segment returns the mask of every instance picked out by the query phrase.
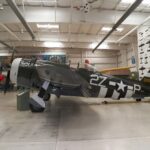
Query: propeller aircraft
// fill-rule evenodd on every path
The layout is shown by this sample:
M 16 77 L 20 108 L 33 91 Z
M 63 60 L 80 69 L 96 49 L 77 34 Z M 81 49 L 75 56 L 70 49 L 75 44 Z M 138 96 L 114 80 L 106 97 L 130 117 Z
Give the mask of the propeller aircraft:
M 6 81 L 6 85 L 4 91 L 5 93 L 7 90 L 7 88 L 10 81 L 18 86 L 22 86 L 28 88 L 35 87 L 39 89 L 38 93 L 31 96 L 30 103 L 30 108 L 32 112 L 43 112 L 46 106 L 45 101 L 49 99 L 51 94 L 55 94 L 59 98 L 61 95 L 70 96 L 91 97 L 110 98 L 119 100 L 121 98 L 133 98 L 139 101 L 144 98 L 150 96 L 150 77 L 149 73 L 140 81 L 133 80 L 129 79 L 125 79 L 106 75 L 91 69 L 89 70 L 86 68 L 80 68 L 74 69 L 69 67 L 68 65 L 58 64 L 47 61 L 32 59 L 15 58 L 12 62 L 11 68 L 7 75 Z

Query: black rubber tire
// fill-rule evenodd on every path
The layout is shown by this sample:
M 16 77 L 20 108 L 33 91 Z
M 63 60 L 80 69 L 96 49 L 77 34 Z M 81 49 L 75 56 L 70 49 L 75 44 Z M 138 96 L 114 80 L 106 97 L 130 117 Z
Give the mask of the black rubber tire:
M 108 102 L 106 101 L 101 102 L 104 104 L 108 104 Z
M 39 108 L 35 107 L 35 106 L 31 104 L 29 105 L 31 112 L 35 113 L 39 113 L 44 111 L 45 109 L 46 108 L 41 108 L 43 107 Z
M 51 95 L 52 94 L 48 94 L 44 95 L 43 99 L 44 101 L 48 101 L 50 99 Z
M 136 99 L 137 102 L 141 102 L 141 99 Z

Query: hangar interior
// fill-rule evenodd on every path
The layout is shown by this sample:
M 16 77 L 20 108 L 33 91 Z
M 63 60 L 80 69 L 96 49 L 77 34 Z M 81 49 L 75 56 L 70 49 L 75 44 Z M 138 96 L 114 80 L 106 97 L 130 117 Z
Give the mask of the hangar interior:
M 84 68 L 86 59 L 98 71 L 112 75 L 116 75 L 123 78 L 142 80 L 150 69 L 150 56 L 149 52 L 150 44 L 150 0 L 56 0 L 0 0 L 0 94 L 0 149 L 7 150 L 38 150 L 42 149 L 47 150 L 85 150 L 109 150 L 121 150 L 125 149 L 132 150 L 150 149 L 150 107 L 149 98 L 144 98 L 141 102 L 137 102 L 132 98 L 124 98 L 119 100 L 115 100 L 102 98 L 94 98 L 71 96 L 62 96 L 58 98 L 54 95 L 51 96 L 51 100 L 46 103 L 46 110 L 42 113 L 33 113 L 29 110 L 25 111 L 17 110 L 18 104 L 18 94 L 25 89 L 19 89 L 11 83 L 7 92 L 4 95 L 5 85 L 7 78 L 7 74 L 11 67 L 11 58 L 14 52 L 14 58 L 27 58 L 38 59 L 66 65 L 76 69 L 79 67 Z M 126 15 L 123 21 L 116 27 L 114 27 L 118 21 L 126 12 Z M 94 49 L 108 34 L 113 29 L 112 33 L 95 49 Z M 135 2 L 137 2 L 136 7 L 132 7 Z M 36 92 L 31 89 L 30 94 Z M 127 11 L 131 8 L 130 13 Z

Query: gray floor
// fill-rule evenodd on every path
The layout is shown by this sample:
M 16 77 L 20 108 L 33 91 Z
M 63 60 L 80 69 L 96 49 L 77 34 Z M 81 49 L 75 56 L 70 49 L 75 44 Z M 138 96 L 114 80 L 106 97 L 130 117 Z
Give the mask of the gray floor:
M 138 103 L 127 101 L 122 102 L 118 103 L 114 102 L 111 102 L 107 105 L 101 104 L 99 99 L 88 99 L 73 97 L 63 97 L 57 101 L 55 97 L 52 97 L 52 107 L 48 104 L 47 110 L 43 113 L 38 114 L 34 114 L 29 111 L 25 111 L 21 112 L 16 110 L 16 93 L 9 93 L 4 96 L 4 94 L 0 93 L 0 150 L 137 150 L 150 149 L 150 103 L 146 101 L 144 102 Z

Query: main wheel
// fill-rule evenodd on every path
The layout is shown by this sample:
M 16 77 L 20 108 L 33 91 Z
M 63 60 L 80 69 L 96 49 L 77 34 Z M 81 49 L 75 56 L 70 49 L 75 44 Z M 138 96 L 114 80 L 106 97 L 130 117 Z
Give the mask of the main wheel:
M 136 99 L 137 102 L 140 102 L 142 100 L 140 99 Z
M 48 101 L 50 99 L 51 95 L 49 94 L 45 94 L 43 98 L 44 101 Z
M 108 104 L 108 102 L 106 101 L 101 102 L 104 104 Z
M 29 105 L 31 111 L 35 113 L 42 112 L 43 112 L 45 108 L 39 107 L 37 107 L 32 104 Z

